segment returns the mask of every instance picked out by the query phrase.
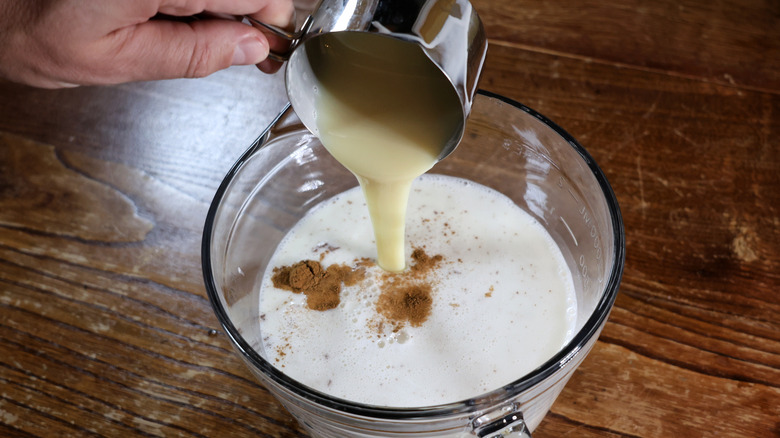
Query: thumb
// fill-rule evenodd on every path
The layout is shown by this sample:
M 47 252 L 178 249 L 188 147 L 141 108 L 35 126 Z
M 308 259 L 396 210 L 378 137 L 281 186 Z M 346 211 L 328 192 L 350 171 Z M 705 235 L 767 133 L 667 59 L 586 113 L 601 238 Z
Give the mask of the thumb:
M 116 66 L 123 66 L 123 72 L 116 72 L 120 81 L 167 79 L 183 77 L 191 78 L 203 77 L 233 65 L 249 65 L 256 64 L 267 58 L 269 51 L 269 44 L 263 33 L 252 27 L 233 20 L 217 19 L 195 20 L 189 23 L 161 20 L 150 20 L 129 30 L 115 50 Z

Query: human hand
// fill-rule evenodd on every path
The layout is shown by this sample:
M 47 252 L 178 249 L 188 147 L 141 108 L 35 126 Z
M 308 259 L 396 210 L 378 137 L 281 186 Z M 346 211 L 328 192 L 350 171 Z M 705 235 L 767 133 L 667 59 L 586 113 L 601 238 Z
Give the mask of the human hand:
M 55 88 L 83 85 L 94 85 L 185 77 L 189 78 L 202 77 L 233 65 L 257 65 L 262 70 L 269 73 L 278 70 L 279 64 L 267 58 L 270 38 L 264 33 L 233 18 L 248 15 L 264 22 L 282 27 L 288 26 L 294 18 L 293 0 L 1 0 L 0 5 L 0 77 L 38 87 Z M 182 20 L 175 17 L 192 17 L 200 14 L 209 18 Z

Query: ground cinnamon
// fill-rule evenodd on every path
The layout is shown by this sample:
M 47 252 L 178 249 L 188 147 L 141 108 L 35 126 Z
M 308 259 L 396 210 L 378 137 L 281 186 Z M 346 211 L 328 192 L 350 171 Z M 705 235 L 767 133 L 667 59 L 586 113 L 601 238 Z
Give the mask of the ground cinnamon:
M 340 293 L 343 285 L 350 286 L 358 283 L 364 277 L 365 269 L 360 267 L 355 269 L 345 265 L 331 265 L 325 270 L 318 261 L 310 260 L 304 260 L 289 266 L 274 268 L 272 280 L 275 287 L 297 293 L 305 293 L 307 302 L 307 307 L 313 310 L 323 311 L 337 307 L 340 302 Z
M 430 256 L 421 248 L 414 248 L 412 255 L 410 268 L 400 273 L 385 273 L 380 276 L 380 287 L 381 293 L 376 304 L 376 311 L 391 323 L 394 331 L 398 331 L 407 323 L 415 327 L 419 326 L 427 320 L 432 309 L 434 288 L 432 272 L 444 258 L 440 255 Z M 339 264 L 335 264 L 324 269 L 320 262 L 313 260 L 303 260 L 292 265 L 274 268 L 272 279 L 273 285 L 278 288 L 306 295 L 307 307 L 312 310 L 323 311 L 337 307 L 340 302 L 340 293 L 343 286 L 352 286 L 364 280 L 367 267 L 374 265 L 368 259 L 355 260 L 355 267 Z M 375 326 L 381 328 L 382 323 Z
M 440 255 L 430 256 L 421 248 L 414 248 L 412 254 L 412 263 L 408 270 L 401 273 L 386 273 L 383 278 L 382 291 L 376 305 L 377 312 L 395 324 L 392 331 L 398 331 L 406 322 L 415 327 L 422 325 L 427 319 L 431 312 L 433 301 L 432 297 L 433 291 L 431 273 L 444 258 Z
M 394 331 L 398 331 L 403 325 L 406 322 L 415 327 L 420 326 L 428 317 L 431 311 L 432 303 L 432 289 L 430 284 L 412 284 L 408 285 L 395 285 L 383 291 L 378 300 L 376 307 L 378 312 L 394 323 Z
M 428 256 L 424 249 L 420 248 L 414 248 L 411 257 L 413 262 L 409 270 L 417 277 L 425 276 L 439 264 L 443 259 L 443 255 L 436 255 L 432 257 Z

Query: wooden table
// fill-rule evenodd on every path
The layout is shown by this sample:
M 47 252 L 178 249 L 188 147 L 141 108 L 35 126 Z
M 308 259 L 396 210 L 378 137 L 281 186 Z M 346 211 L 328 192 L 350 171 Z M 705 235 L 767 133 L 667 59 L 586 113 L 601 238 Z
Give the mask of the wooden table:
M 597 346 L 579 368 L 534 437 L 780 437 L 780 13 L 780 3 L 771 0 L 579 1 L 474 0 L 492 42 L 480 86 L 520 101 L 550 117 L 580 140 L 606 172 L 621 204 L 627 236 L 627 260 L 620 296 Z M 207 208 L 223 174 L 285 103 L 282 76 L 264 76 L 252 68 L 232 68 L 207 78 L 51 91 L 0 83 L 0 436 L 109 436 L 304 437 L 301 428 L 251 376 L 222 333 L 203 289 L 199 244 Z

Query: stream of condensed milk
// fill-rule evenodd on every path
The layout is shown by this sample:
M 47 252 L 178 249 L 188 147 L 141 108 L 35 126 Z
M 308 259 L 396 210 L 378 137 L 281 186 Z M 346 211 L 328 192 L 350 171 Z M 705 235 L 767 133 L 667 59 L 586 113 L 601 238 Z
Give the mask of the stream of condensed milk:
M 343 32 L 324 34 L 306 45 L 307 56 L 316 77 L 316 123 L 320 140 L 329 152 L 357 177 L 367 203 L 374 230 L 379 266 L 388 271 L 402 271 L 405 267 L 405 218 L 409 193 L 413 180 L 427 171 L 437 162 L 443 149 L 458 132 L 464 122 L 460 102 L 455 91 L 441 71 L 431 62 L 417 45 L 374 34 Z

